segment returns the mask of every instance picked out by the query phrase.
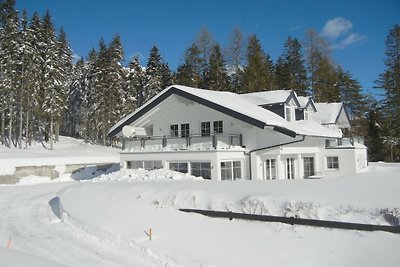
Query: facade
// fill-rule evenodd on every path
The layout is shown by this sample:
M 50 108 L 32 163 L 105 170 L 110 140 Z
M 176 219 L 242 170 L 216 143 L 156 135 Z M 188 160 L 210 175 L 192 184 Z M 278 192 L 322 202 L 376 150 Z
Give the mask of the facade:
M 349 126 L 347 114 L 342 104 L 333 105 L 313 102 L 311 98 L 302 98 L 297 96 L 294 91 L 284 90 L 254 93 L 241 95 L 229 92 L 213 91 L 174 85 L 167 88 L 111 128 L 109 132 L 109 137 L 119 137 L 123 139 L 123 149 L 121 153 L 121 167 L 126 168 L 142 168 L 146 169 L 165 168 L 178 171 L 213 180 L 225 180 L 248 179 L 252 180 L 322 178 L 339 176 L 358 172 L 367 166 L 366 149 L 361 138 L 343 138 L 341 128 Z M 319 108 L 329 115 L 320 114 Z

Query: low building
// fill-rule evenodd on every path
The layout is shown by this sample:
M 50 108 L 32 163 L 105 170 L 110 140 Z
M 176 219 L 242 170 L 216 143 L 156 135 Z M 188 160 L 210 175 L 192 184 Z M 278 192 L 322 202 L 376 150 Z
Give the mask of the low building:
M 246 94 L 237 94 L 229 92 L 205 90 L 178 85 L 174 85 L 165 89 L 142 106 L 113 126 L 108 133 L 109 137 L 118 137 L 123 139 L 123 149 L 121 153 L 121 168 L 142 168 L 146 169 L 165 168 L 187 173 L 207 179 L 224 180 L 249 179 L 253 180 L 276 179 L 297 179 L 334 177 L 359 172 L 367 166 L 366 148 L 363 144 L 363 139 L 358 137 L 344 138 L 341 129 L 350 127 L 348 116 L 341 103 L 314 103 L 311 98 L 298 97 L 294 91 L 288 90 L 269 91 Z

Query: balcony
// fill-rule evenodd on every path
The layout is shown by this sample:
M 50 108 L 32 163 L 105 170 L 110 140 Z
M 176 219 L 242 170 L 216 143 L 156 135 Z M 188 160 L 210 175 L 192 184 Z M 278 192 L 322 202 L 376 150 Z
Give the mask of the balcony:
M 344 137 L 346 138 L 333 139 L 329 139 L 325 140 L 325 144 L 326 148 L 340 148 L 353 147 L 357 144 L 364 145 L 364 137 L 359 136 L 355 136 L 350 138 Z
M 238 149 L 242 149 L 242 135 L 237 135 L 213 134 L 206 136 L 198 135 L 194 134 L 187 137 L 156 136 L 141 138 L 128 138 L 123 140 L 123 152 L 127 153 L 132 152 L 155 152 L 164 151 L 205 150 L 219 150 Z

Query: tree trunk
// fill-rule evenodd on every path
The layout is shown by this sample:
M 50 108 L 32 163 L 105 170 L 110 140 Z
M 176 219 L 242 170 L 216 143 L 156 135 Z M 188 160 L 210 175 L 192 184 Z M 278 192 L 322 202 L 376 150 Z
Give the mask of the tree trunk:
M 53 128 L 53 114 L 51 110 L 50 121 L 50 150 L 53 150 L 53 133 L 54 135 Z
M 29 134 L 30 136 L 29 125 L 29 107 L 26 113 L 26 136 L 25 149 L 27 149 L 28 145 L 28 141 L 30 144 L 30 138 Z
M 60 130 L 59 124 L 57 121 L 55 124 L 55 140 L 57 144 L 59 141 L 59 128 Z
M 19 136 L 18 145 L 20 149 L 22 149 L 22 145 L 23 129 L 23 117 L 22 104 L 20 107 L 19 113 L 20 117 L 19 132 Z
M 12 135 L 13 119 L 13 112 L 14 112 L 13 108 L 13 104 L 11 104 L 10 108 L 10 112 L 9 127 L 9 146 L 11 149 L 12 139 Z
M 4 109 L 2 113 L 1 126 L 1 140 L 2 144 L 5 144 L 5 111 Z

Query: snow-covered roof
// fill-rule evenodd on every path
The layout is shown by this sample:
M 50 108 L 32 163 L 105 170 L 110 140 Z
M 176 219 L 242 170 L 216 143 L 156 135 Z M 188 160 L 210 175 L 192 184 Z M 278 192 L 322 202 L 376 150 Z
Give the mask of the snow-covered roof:
M 300 104 L 301 109 L 302 108 L 306 108 L 305 109 L 309 107 L 307 106 L 310 106 L 315 110 L 313 111 L 317 111 L 315 105 L 315 104 L 312 98 L 310 97 L 299 96 L 297 97 Z
M 292 97 L 294 98 L 296 103 L 298 103 L 297 96 L 295 92 L 291 90 L 276 90 L 272 91 L 266 91 L 249 93 L 239 95 L 243 98 L 257 105 L 265 105 L 279 103 L 287 103 Z
M 315 103 L 315 107 L 317 108 L 318 112 L 315 113 L 314 119 L 322 124 L 337 124 L 339 127 L 348 128 L 350 127 L 349 119 L 344 107 L 343 103 Z
M 108 136 L 114 136 L 121 132 L 123 126 L 132 124 L 141 117 L 170 96 L 175 94 L 206 106 L 262 129 L 266 126 L 272 126 L 274 130 L 291 136 L 302 135 L 310 135 L 311 132 L 313 136 L 335 137 L 341 137 L 341 133 L 331 130 L 327 130 L 321 131 L 320 127 L 316 128 L 312 124 L 311 128 L 306 130 L 302 127 L 300 127 L 293 123 L 287 121 L 278 115 L 253 103 L 242 96 L 231 92 L 207 90 L 178 85 L 174 85 L 165 89 L 138 109 L 115 124 L 109 131 Z

